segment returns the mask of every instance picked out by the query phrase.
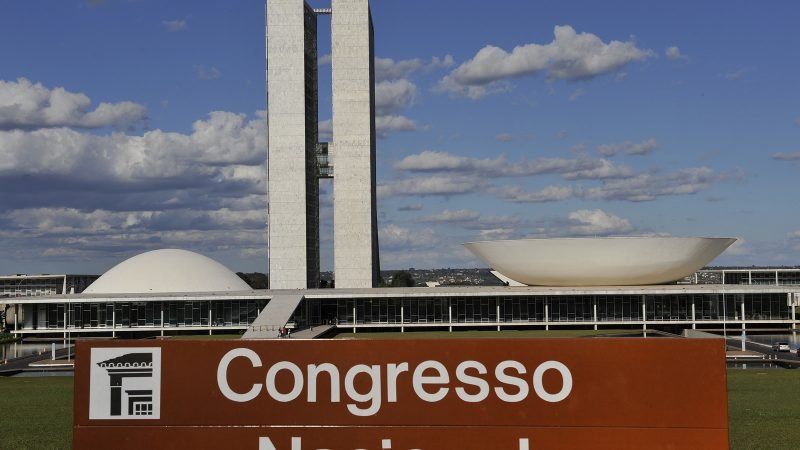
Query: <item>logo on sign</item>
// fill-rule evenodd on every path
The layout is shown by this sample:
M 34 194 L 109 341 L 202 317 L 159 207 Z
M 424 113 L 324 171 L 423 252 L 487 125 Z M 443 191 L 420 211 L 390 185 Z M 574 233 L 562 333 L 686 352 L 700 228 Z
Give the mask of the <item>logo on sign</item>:
M 140 348 L 91 348 L 91 354 L 89 419 L 160 419 L 161 348 Z

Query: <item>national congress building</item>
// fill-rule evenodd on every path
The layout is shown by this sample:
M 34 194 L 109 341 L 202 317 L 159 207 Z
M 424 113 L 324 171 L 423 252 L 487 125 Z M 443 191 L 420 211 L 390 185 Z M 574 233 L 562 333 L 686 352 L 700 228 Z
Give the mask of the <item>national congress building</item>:
M 704 271 L 684 285 L 675 281 L 691 274 L 719 253 L 703 251 L 706 239 L 693 240 L 683 255 L 676 256 L 677 245 L 634 241 L 572 242 L 568 253 L 559 242 L 535 243 L 548 246 L 549 260 L 533 262 L 541 251 L 524 252 L 520 243 L 488 243 L 477 253 L 502 258 L 488 264 L 519 286 L 491 287 L 376 288 L 379 271 L 376 200 L 374 52 L 373 27 L 368 0 L 333 0 L 330 9 L 313 9 L 302 0 L 268 0 L 266 11 L 267 40 L 269 232 L 268 237 L 270 290 L 252 290 L 227 268 L 199 254 L 180 250 L 159 250 L 138 255 L 109 270 L 82 293 L 0 298 L 0 308 L 6 312 L 7 328 L 16 335 L 149 336 L 162 334 L 246 331 L 246 338 L 271 338 L 287 324 L 301 328 L 326 324 L 355 331 L 365 329 L 503 329 L 568 327 L 657 329 L 662 328 L 796 330 L 796 308 L 800 303 L 800 270 L 729 271 L 717 276 Z M 332 59 L 333 141 L 319 143 L 317 21 L 331 19 Z M 334 265 L 336 289 L 319 289 L 319 178 L 334 177 Z M 570 283 L 568 268 L 595 260 L 579 274 L 594 284 Z M 569 281 L 555 285 L 526 286 L 526 280 L 565 280 Z M 574 261 L 564 270 L 541 277 L 568 257 Z M 619 280 L 658 280 L 645 285 L 619 285 Z M 672 273 L 677 265 L 686 269 Z

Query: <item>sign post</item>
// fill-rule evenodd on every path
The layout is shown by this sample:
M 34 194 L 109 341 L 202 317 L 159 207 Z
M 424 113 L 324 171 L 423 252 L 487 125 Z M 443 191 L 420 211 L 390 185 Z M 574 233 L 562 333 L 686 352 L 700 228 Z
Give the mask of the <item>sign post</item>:
M 727 390 L 723 345 L 713 340 L 649 339 L 489 339 L 391 340 L 149 341 L 78 342 L 75 372 L 74 449 L 110 447 L 119 449 L 234 448 L 265 450 L 363 449 L 424 450 L 442 449 L 521 450 L 581 448 L 607 449 L 728 448 Z

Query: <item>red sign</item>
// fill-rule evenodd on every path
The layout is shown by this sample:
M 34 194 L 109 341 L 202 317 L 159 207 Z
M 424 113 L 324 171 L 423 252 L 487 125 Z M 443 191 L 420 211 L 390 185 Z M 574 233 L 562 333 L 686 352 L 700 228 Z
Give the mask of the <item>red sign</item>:
M 651 339 L 469 339 L 417 340 L 123 341 L 78 343 L 76 367 L 74 448 L 85 448 L 249 448 L 261 450 L 354 449 L 506 449 L 520 450 L 577 448 L 728 448 L 727 397 L 724 346 L 715 340 Z

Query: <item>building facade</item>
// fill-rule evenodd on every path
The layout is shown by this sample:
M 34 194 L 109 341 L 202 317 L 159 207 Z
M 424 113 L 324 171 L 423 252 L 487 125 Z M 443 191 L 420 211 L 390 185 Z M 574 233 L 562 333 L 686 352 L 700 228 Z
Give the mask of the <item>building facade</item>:
M 667 330 L 697 329 L 715 332 L 789 332 L 798 330 L 799 286 L 731 285 L 664 285 L 658 286 L 588 288 L 540 287 L 463 287 L 308 290 L 109 295 L 90 294 L 32 298 L 14 305 L 25 319 L 12 325 L 10 331 L 21 336 L 145 336 L 187 333 L 222 333 L 258 327 L 261 319 L 271 319 L 275 326 L 266 331 L 265 337 L 274 337 L 274 331 L 288 323 L 299 328 L 328 324 L 350 331 L 434 329 L 456 331 L 460 329 L 550 329 L 560 327 L 573 328 Z M 272 301 L 283 306 L 286 313 L 283 317 L 269 317 Z M 10 301 L 0 299 L 0 306 Z
M 368 0 L 334 0 L 330 9 L 313 9 L 302 0 L 269 0 L 266 11 L 267 43 L 269 233 L 268 237 L 270 286 L 274 289 L 303 289 L 319 287 L 319 178 L 333 178 L 334 200 L 334 266 L 337 287 L 374 287 L 379 277 L 375 170 L 374 65 L 373 32 Z M 323 15 L 332 15 L 333 142 L 328 145 L 319 144 L 317 18 Z M 321 170 L 317 149 L 325 149 L 325 166 Z M 331 169 L 335 163 L 337 170 L 335 176 Z
M 317 287 L 319 282 L 319 184 L 316 152 L 318 139 L 317 56 L 316 12 L 301 0 L 270 0 L 267 4 L 266 16 L 267 32 L 268 176 L 269 201 L 268 238 L 270 283 L 275 289 L 291 289 Z
M 698 271 L 691 277 L 691 281 L 696 284 L 715 284 L 738 285 L 800 285 L 800 268 L 754 268 L 711 268 Z
M 54 275 L 48 274 L 29 275 L 25 274 L 10 275 L 0 276 L 0 299 L 21 298 L 60 295 L 72 293 L 80 293 L 98 278 L 98 275 L 85 275 L 63 274 Z M 7 321 L 17 320 L 16 310 L 12 307 L 12 302 L 0 305 L 0 329 L 5 328 Z

